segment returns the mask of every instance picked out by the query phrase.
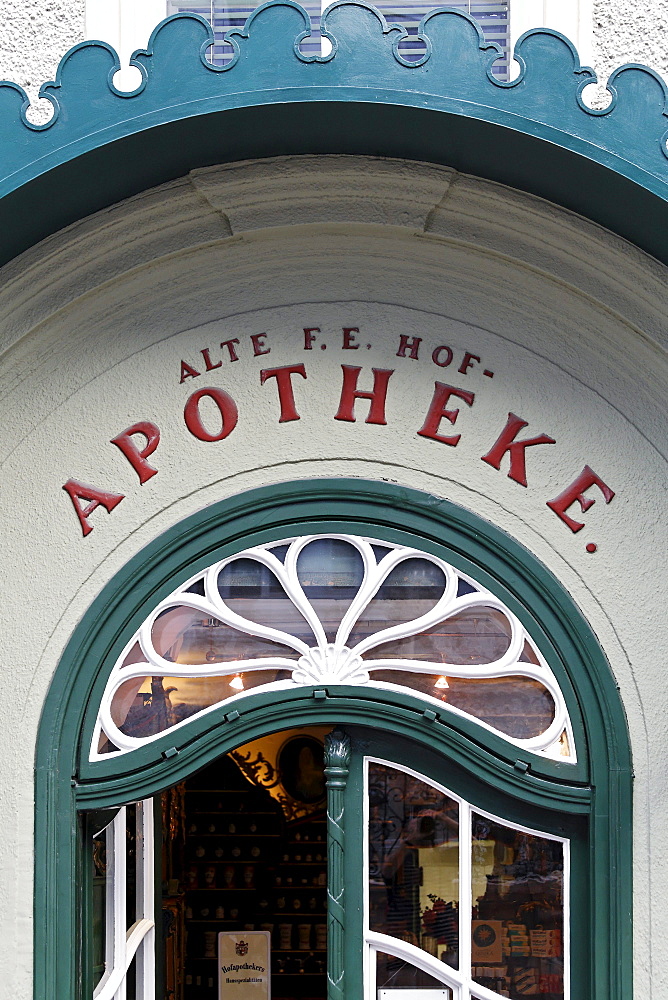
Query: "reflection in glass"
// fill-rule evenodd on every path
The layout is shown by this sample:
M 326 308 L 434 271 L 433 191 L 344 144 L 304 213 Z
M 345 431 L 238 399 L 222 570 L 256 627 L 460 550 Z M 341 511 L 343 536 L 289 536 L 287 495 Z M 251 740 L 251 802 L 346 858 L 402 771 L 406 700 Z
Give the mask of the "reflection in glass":
M 340 539 L 332 538 L 320 538 L 311 542 L 302 549 L 297 562 L 297 568 L 300 585 L 316 612 L 324 628 L 328 642 L 333 642 L 340 624 L 363 580 L 364 567 L 361 555 L 353 546 Z
M 234 612 L 247 620 L 279 630 L 300 638 L 309 646 L 315 642 L 315 636 L 304 618 L 290 599 L 272 571 L 255 560 L 247 558 L 237 558 L 222 568 L 218 577 L 218 591 L 226 606 Z M 256 654 L 245 652 L 243 656 L 248 657 Z
M 438 699 L 489 725 L 495 729 L 514 738 L 527 739 L 537 736 L 546 731 L 553 721 L 555 706 L 551 695 L 540 682 L 520 676 L 486 679 L 454 678 L 443 674 L 425 674 L 391 670 L 374 670 L 371 675 L 374 680 L 401 685 Z
M 107 928 L 106 924 L 107 910 L 107 850 L 112 832 L 110 825 L 101 830 L 94 831 L 92 843 L 91 930 L 91 952 L 93 987 L 97 986 L 106 970 L 106 946 Z
M 351 648 L 368 636 L 392 626 L 413 620 L 432 610 L 443 595 L 446 583 L 444 572 L 429 560 L 415 557 L 403 560 L 390 572 L 356 622 L 347 643 Z M 376 647 L 367 655 L 375 660 L 379 655 L 388 656 L 395 654 L 378 654 L 376 650 L 384 647 Z
M 443 1000 L 451 1000 L 452 996 L 451 990 L 437 979 L 402 959 L 380 952 L 376 952 L 376 990 L 412 990 L 416 989 L 425 990 L 439 990 L 439 997 Z
M 369 655 L 374 659 L 402 658 L 454 664 L 486 664 L 500 659 L 509 647 L 511 631 L 509 621 L 503 613 L 488 607 L 480 606 L 465 610 L 415 635 L 383 644 L 374 648 Z M 417 615 L 411 612 L 414 603 L 411 594 L 405 592 L 384 603 L 379 609 L 380 621 L 383 615 L 392 615 L 388 621 L 407 621 L 423 613 L 416 603 Z M 442 585 L 438 597 L 443 589 Z
M 510 828 L 474 812 L 472 818 L 472 977 L 477 983 L 502 996 L 518 997 L 538 994 L 546 1000 L 564 1000 L 563 923 L 563 886 L 564 848 L 561 842 Z
M 398 938 L 420 948 L 454 968 L 458 968 L 459 932 L 459 804 L 423 781 L 402 771 L 375 763 L 369 763 L 369 901 L 371 930 Z
M 270 640 L 239 631 L 212 617 L 207 617 L 200 611 L 185 607 L 177 607 L 166 610 L 156 618 L 151 635 L 156 652 L 169 661 L 189 665 L 200 664 L 225 663 L 244 658 L 290 657 L 296 659 L 298 655 L 292 648 Z M 292 634 L 307 631 L 307 640 L 312 642 L 312 636 L 301 616 L 298 617 L 299 629 L 295 632 L 295 623 L 286 621 L 285 609 L 279 609 L 273 604 L 267 607 L 266 602 L 247 599 L 226 602 L 232 610 L 253 622 L 258 620 L 257 613 L 265 613 L 265 624 L 284 629 L 286 625 Z M 280 621 L 275 623 L 277 609 L 280 610 Z
M 112 703 L 112 716 L 121 731 L 128 736 L 143 737 L 159 733 L 212 706 L 223 702 L 241 692 L 288 677 L 290 672 L 283 670 L 259 670 L 213 677 L 145 677 L 127 682 L 120 687 Z M 122 719 L 116 708 L 117 704 L 128 703 L 128 689 L 132 690 L 132 698 Z

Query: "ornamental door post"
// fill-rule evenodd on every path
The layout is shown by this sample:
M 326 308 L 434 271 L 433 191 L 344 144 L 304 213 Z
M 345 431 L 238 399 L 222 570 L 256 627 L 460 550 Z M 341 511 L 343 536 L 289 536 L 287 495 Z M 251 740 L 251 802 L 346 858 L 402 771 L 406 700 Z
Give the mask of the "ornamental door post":
M 328 899 L 328 950 L 327 954 L 328 1000 L 344 1000 L 345 989 L 343 954 L 345 918 L 344 851 L 345 826 L 344 821 L 344 798 L 350 763 L 350 738 L 338 729 L 325 737 L 324 755 L 327 792 L 328 881 L 327 893 Z

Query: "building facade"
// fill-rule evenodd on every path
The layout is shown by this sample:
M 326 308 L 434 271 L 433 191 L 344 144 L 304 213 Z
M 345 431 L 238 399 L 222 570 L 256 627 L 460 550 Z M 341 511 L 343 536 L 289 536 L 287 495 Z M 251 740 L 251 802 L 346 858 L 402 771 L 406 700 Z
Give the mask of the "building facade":
M 213 66 L 216 20 L 186 13 L 155 28 L 163 8 L 88 3 L 8 6 L 0 87 L 3 445 L 3 629 L 0 647 L 9 696 L 3 742 L 0 874 L 3 901 L 0 995 L 15 998 L 361 1000 L 476 1000 L 543 995 L 548 1000 L 616 1000 L 665 996 L 666 708 L 660 668 L 666 652 L 666 298 L 668 175 L 665 13 L 655 4 L 487 5 L 490 28 L 457 9 L 398 27 L 362 3 L 334 5 L 313 42 L 314 13 L 286 0 L 264 6 L 231 30 Z M 490 39 L 500 14 L 517 66 Z M 583 63 L 559 29 L 576 33 Z M 546 30 L 528 31 L 535 6 Z

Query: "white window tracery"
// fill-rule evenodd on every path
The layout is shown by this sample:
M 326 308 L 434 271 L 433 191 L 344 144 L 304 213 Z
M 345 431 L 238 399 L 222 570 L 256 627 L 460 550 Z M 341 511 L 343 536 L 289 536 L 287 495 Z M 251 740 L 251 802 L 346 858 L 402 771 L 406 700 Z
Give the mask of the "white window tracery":
M 101 703 L 91 751 L 91 760 L 128 752 L 220 706 L 238 703 L 252 692 L 289 690 L 297 687 L 350 685 L 416 694 L 444 716 L 450 713 L 470 718 L 525 751 L 574 762 L 575 753 L 565 700 L 554 674 L 521 622 L 498 597 L 444 560 L 409 547 L 351 535 L 329 534 L 304 536 L 253 547 L 220 561 L 192 578 L 157 605 L 127 645 L 111 672 Z

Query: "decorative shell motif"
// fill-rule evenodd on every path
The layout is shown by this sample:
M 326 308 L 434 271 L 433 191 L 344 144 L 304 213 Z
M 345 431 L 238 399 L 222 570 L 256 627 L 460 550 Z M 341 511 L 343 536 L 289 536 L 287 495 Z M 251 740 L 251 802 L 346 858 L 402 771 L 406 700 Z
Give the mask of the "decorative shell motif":
M 524 740 L 499 733 L 517 746 L 547 756 L 564 758 L 562 746 L 564 733 L 571 749 L 565 759 L 574 760 L 567 709 L 556 678 L 520 622 L 495 595 L 436 556 L 404 546 L 349 535 L 331 534 L 305 536 L 250 548 L 225 559 L 192 578 L 155 608 L 123 651 L 111 673 L 100 707 L 91 760 L 109 756 L 96 749 L 106 737 L 122 754 L 160 736 L 171 725 L 144 737 L 123 733 L 112 703 L 121 686 L 138 691 L 143 678 L 210 678 L 272 670 L 283 672 L 284 678 L 253 687 L 253 692 L 288 689 L 298 685 L 351 685 L 410 691 L 446 711 L 471 717 L 469 713 L 407 685 L 406 675 L 439 675 L 447 688 L 445 677 L 482 679 L 517 677 L 539 682 L 554 701 L 554 714 L 544 733 Z M 373 657 L 372 651 L 389 644 L 408 638 L 416 637 L 477 608 L 501 615 L 508 638 L 503 653 L 492 661 L 471 663 L 431 661 L 399 655 Z M 193 616 L 228 626 L 237 646 L 244 635 L 284 647 L 261 657 L 218 659 L 214 664 L 201 654 L 201 662 L 178 663 L 160 654 L 154 643 L 155 621 L 172 609 L 189 609 Z M 392 573 L 410 560 L 417 560 L 443 582 L 440 592 L 417 617 L 381 628 L 351 642 L 356 627 Z M 332 622 L 324 623 L 306 592 L 301 557 L 308 555 L 309 546 L 324 542 L 349 545 L 360 569 L 358 586 L 351 599 L 348 586 L 346 601 L 338 599 L 335 573 L 329 576 L 329 594 L 344 608 L 332 639 Z M 221 593 L 219 582 L 224 570 L 232 571 L 241 560 L 257 563 L 271 574 L 274 593 L 291 603 L 291 618 L 298 617 L 300 635 L 241 615 Z M 400 684 L 373 678 L 377 671 L 401 671 Z M 224 697 L 225 706 L 249 696 L 246 690 Z M 197 712 L 197 716 L 215 709 L 220 701 Z M 480 725 L 498 732 L 492 725 L 478 719 Z M 322 567 L 325 577 L 330 567 L 325 562 Z M 189 718 L 175 724 L 187 726 Z M 524 655 L 528 644 L 532 655 Z M 314 641 L 306 642 L 310 632 Z

